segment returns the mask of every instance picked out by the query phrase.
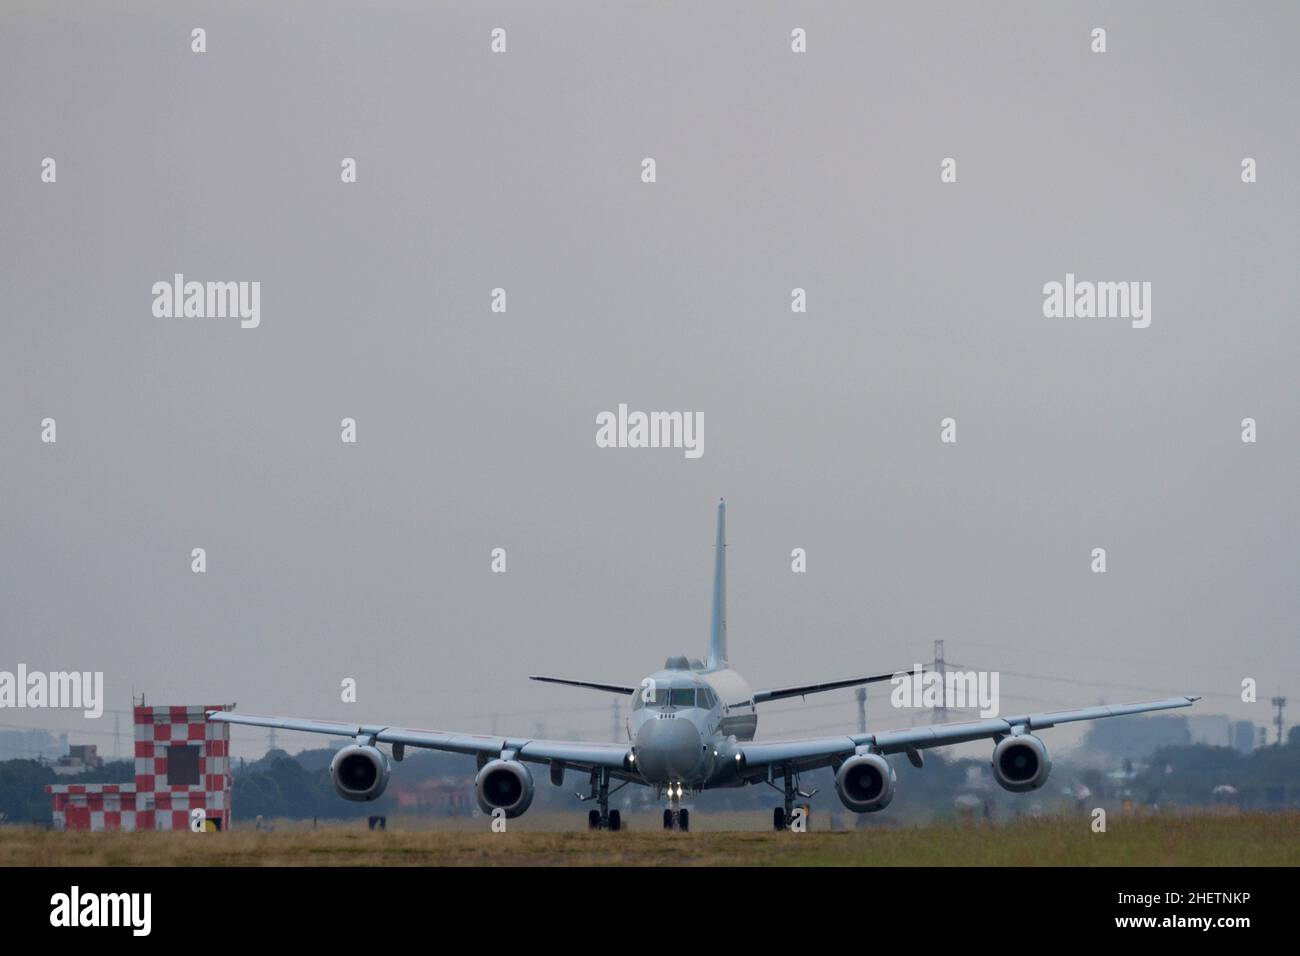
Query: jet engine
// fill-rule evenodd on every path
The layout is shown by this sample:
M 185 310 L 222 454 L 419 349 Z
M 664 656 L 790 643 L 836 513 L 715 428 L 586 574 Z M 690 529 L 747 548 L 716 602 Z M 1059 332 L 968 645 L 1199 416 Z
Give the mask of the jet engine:
M 521 762 L 514 760 L 495 759 L 485 764 L 478 773 L 475 781 L 476 795 L 479 806 L 484 813 L 490 814 L 497 808 L 503 809 L 507 818 L 514 818 L 523 814 L 530 807 L 534 794 L 534 785 L 531 773 Z
M 330 764 L 330 776 L 339 795 L 346 799 L 354 801 L 369 801 L 379 798 L 386 789 L 390 775 L 390 764 L 387 757 L 374 746 L 353 744 L 343 748 L 336 753 Z
M 992 758 L 992 768 L 994 776 L 1000 786 L 1011 792 L 1028 792 L 1039 788 L 1047 781 L 1051 768 L 1051 762 L 1046 748 L 1042 741 L 1031 734 L 1004 737 L 995 747 Z
M 840 799 L 847 808 L 857 813 L 874 812 L 884 809 L 893 800 L 896 778 L 894 770 L 883 756 L 873 753 L 862 753 L 849 758 L 842 763 L 835 774 L 835 786 Z

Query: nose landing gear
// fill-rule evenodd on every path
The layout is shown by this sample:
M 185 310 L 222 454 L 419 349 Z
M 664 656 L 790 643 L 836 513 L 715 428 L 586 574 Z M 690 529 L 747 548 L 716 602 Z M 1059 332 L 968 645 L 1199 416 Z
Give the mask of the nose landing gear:
M 684 794 L 684 786 L 680 783 L 668 783 L 667 788 L 667 793 L 671 806 L 663 811 L 663 830 L 671 830 L 676 829 L 682 832 L 689 832 L 690 815 L 689 810 L 678 806 L 679 802 Z
M 676 829 L 682 832 L 689 832 L 689 823 L 690 817 L 688 809 L 683 808 L 678 810 L 668 809 L 663 810 L 663 829 L 669 831 Z

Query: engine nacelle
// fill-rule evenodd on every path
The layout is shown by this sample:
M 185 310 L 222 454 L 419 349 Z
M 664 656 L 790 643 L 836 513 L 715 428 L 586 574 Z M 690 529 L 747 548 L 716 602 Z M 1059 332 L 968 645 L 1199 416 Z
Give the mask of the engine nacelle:
M 835 786 L 840 799 L 847 808 L 857 813 L 874 812 L 884 809 L 893 799 L 895 788 L 896 776 L 892 767 L 883 756 L 873 753 L 863 753 L 849 758 L 842 763 L 835 774 Z
M 383 794 L 388 784 L 390 775 L 390 764 L 387 757 L 374 746 L 353 744 L 343 748 L 336 753 L 330 764 L 330 776 L 339 795 L 346 799 L 354 801 L 374 801 Z
M 523 814 L 530 807 L 534 794 L 534 785 L 531 773 L 520 761 L 512 760 L 494 759 L 484 765 L 477 775 L 475 781 L 476 796 L 480 809 L 489 816 L 495 809 L 502 808 L 507 818 L 514 818 Z
M 992 758 L 992 772 L 999 785 L 1010 792 L 1026 792 L 1040 788 L 1047 781 L 1051 768 L 1051 762 L 1046 747 L 1040 739 L 1028 734 L 1006 737 L 996 745 Z

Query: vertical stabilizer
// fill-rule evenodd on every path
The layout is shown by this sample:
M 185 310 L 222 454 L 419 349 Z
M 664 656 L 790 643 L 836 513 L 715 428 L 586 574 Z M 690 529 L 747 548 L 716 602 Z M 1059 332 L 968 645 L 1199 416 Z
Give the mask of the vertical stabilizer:
M 711 631 L 707 668 L 711 670 L 727 667 L 726 579 L 725 501 L 720 500 L 718 507 Z

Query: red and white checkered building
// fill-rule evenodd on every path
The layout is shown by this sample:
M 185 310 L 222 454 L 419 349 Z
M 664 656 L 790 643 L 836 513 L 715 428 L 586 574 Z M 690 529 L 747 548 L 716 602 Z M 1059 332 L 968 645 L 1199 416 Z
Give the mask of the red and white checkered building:
M 207 722 L 206 712 L 233 709 L 231 705 L 200 706 L 134 707 L 135 749 L 135 783 L 47 785 L 46 792 L 52 795 L 54 827 L 58 830 L 190 830 L 191 811 L 202 808 L 209 828 L 224 830 L 230 826 L 231 782 L 228 724 Z

